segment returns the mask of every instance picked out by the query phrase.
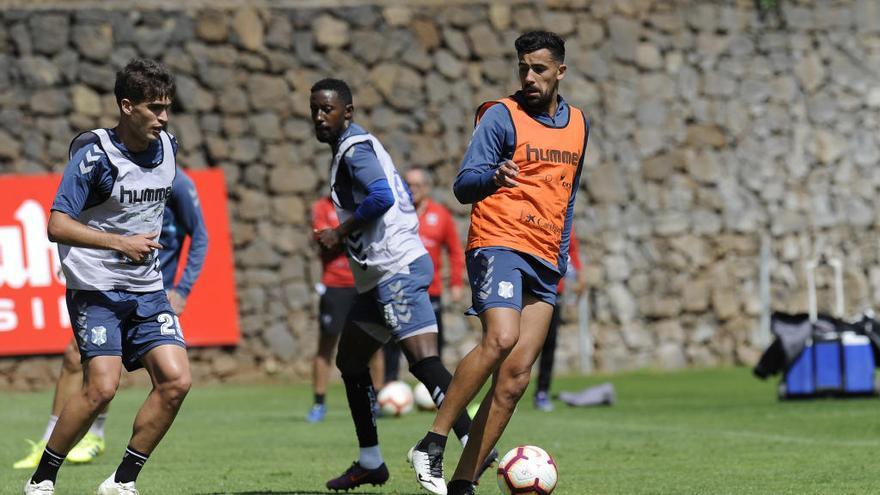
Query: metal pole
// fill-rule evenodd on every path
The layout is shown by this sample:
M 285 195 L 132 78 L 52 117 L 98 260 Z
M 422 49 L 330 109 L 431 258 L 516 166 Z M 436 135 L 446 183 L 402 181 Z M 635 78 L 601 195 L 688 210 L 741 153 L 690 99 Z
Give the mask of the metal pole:
M 580 370 L 582 374 L 590 374 L 593 370 L 592 362 L 593 358 L 593 340 L 590 331 L 590 315 L 588 293 L 589 295 L 589 288 L 585 288 L 578 298 L 578 317 L 579 339 Z M 582 260 L 587 260 L 584 252 L 579 253 Z
M 809 319 L 811 323 L 815 324 L 817 320 L 817 309 L 816 292 L 814 272 L 819 262 L 816 259 L 807 261 L 805 266 L 808 289 Z
M 843 276 L 842 261 L 838 258 L 833 258 L 828 261 L 828 264 L 834 269 L 835 285 L 835 299 L 836 317 L 843 318 L 845 311 L 843 284 Z

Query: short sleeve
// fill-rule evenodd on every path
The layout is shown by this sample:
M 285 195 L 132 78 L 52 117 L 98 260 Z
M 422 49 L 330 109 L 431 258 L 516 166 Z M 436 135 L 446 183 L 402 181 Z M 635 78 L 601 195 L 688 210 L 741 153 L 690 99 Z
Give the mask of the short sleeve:
M 107 199 L 112 192 L 116 174 L 105 153 L 96 144 L 82 146 L 76 151 L 68 162 L 54 200 L 51 209 L 77 218 L 84 209 L 99 204 Z
M 343 157 L 344 162 L 349 168 L 354 182 L 359 184 L 364 188 L 373 182 L 380 179 L 387 179 L 373 147 L 371 142 L 365 141 L 353 145 L 346 151 Z

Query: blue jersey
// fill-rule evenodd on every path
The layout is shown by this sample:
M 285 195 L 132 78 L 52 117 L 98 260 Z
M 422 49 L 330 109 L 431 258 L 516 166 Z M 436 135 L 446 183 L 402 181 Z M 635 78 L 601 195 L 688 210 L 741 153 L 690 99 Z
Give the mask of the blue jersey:
M 112 129 L 96 129 L 75 139 L 80 145 L 70 158 L 51 209 L 66 214 L 92 229 L 120 235 L 134 235 L 160 232 L 165 204 L 171 192 L 171 187 L 176 171 L 174 138 L 165 131 L 142 152 L 133 153 L 128 150 Z M 115 250 L 78 247 L 60 244 L 58 248 L 68 289 L 80 290 L 149 292 L 163 289 L 157 253 L 155 251 L 137 263 Z
M 202 269 L 207 250 L 208 236 L 197 193 L 194 182 L 179 168 L 172 185 L 172 191 L 164 213 L 162 231 L 159 242 L 162 246 L 159 257 L 165 289 L 174 289 L 186 298 Z M 173 284 L 182 250 L 184 241 L 187 236 L 191 238 L 185 267 L 178 284 Z

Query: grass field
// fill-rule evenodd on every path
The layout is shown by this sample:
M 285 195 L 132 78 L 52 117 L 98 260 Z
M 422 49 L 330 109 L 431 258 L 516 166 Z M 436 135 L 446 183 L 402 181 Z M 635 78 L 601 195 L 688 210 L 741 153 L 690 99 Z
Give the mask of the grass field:
M 743 368 L 666 373 L 641 372 L 623 375 L 562 378 L 554 382 L 554 390 L 575 390 L 607 380 L 617 387 L 618 403 L 613 407 L 577 409 L 558 404 L 555 413 L 537 413 L 528 401 L 521 404 L 498 447 L 502 451 L 527 442 L 541 446 L 555 456 L 561 473 L 556 495 L 611 494 L 880 494 L 876 465 L 880 456 L 880 403 L 875 399 L 781 403 L 775 399 L 775 383 L 757 381 Z M 356 444 L 341 385 L 329 391 L 330 412 L 326 422 L 312 426 L 302 419 L 311 401 L 308 386 L 195 386 L 169 435 L 147 464 L 137 483 L 142 494 L 323 494 L 325 480 L 342 472 L 356 457 Z M 0 494 L 18 494 L 28 472 L 10 470 L 11 464 L 24 453 L 24 437 L 41 433 L 52 397 L 47 392 L 35 394 L 1 394 L 0 451 Z M 59 494 L 89 494 L 115 468 L 127 441 L 131 419 L 146 391 L 138 389 L 122 391 L 114 403 L 108 423 L 108 451 L 91 466 L 64 466 L 59 475 Z M 354 493 L 421 494 L 405 462 L 405 451 L 421 436 L 433 417 L 427 413 L 414 413 L 399 419 L 379 420 L 381 445 L 393 477 L 382 487 L 365 487 Z M 449 444 L 446 472 L 451 472 L 460 450 L 456 441 Z M 499 494 L 492 475 L 477 489 L 477 494 Z

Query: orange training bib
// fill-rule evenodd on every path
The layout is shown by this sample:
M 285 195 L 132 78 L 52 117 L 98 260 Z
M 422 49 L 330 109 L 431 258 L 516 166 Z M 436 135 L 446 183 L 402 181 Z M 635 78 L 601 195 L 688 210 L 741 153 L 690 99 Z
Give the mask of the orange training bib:
M 564 127 L 555 128 L 544 125 L 533 118 L 511 97 L 499 100 L 485 103 L 478 109 L 477 122 L 489 107 L 496 104 L 503 104 L 510 113 L 515 133 L 515 149 L 512 159 L 519 167 L 519 174 L 515 179 L 520 186 L 512 188 L 502 187 L 494 193 L 473 205 L 467 245 L 468 250 L 481 247 L 505 247 L 537 256 L 558 267 L 561 240 L 570 199 L 576 186 L 574 180 L 582 164 L 586 146 L 587 130 L 582 111 L 569 105 L 569 121 Z

